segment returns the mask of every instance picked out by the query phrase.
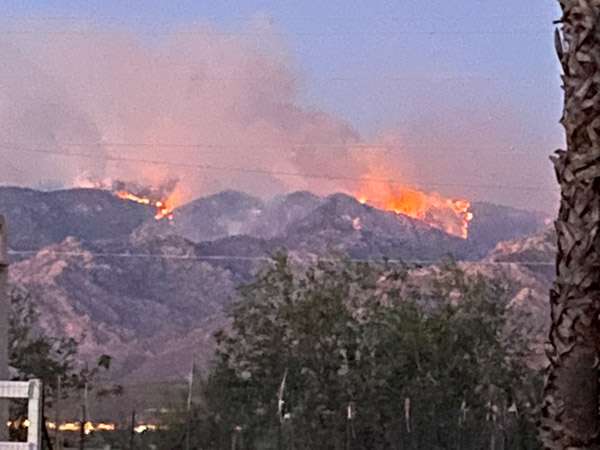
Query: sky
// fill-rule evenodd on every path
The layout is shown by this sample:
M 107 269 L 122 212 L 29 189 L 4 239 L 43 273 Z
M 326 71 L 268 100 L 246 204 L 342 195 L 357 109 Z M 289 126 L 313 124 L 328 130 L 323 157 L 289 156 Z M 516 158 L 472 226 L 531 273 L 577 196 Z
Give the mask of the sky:
M 266 195 L 293 189 L 310 189 L 321 193 L 356 190 L 355 181 L 365 176 L 382 176 L 449 197 L 489 201 L 524 208 L 554 212 L 558 196 L 549 155 L 562 145 L 560 74 L 553 47 L 553 22 L 558 16 L 558 7 L 550 0 L 493 0 L 305 1 L 49 1 L 4 0 L 0 5 L 0 115 L 0 136 L 6 163 L 0 170 L 0 183 L 45 187 L 65 187 L 87 178 L 94 181 L 116 178 L 155 182 L 177 177 L 186 187 L 185 199 L 220 189 L 239 188 Z M 159 170 L 137 160 L 165 161 L 174 163 Z M 204 83 L 193 91 L 189 74 Z M 156 149 L 143 146 L 150 142 L 170 144 Z M 62 159 L 42 152 L 68 153 Z M 98 159 L 80 155 L 98 152 Z M 205 143 L 201 151 L 191 144 Z M 227 171 L 232 167 L 251 171 Z M 191 160 L 196 168 L 184 167 Z

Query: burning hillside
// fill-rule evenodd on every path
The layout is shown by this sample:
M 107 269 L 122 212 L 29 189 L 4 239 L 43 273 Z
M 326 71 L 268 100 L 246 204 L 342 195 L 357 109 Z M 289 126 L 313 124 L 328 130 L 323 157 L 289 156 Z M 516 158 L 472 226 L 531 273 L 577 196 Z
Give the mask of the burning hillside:
M 436 192 L 428 194 L 422 191 L 402 186 L 395 186 L 387 182 L 374 179 L 365 179 L 362 185 L 358 190 L 355 195 L 361 203 L 366 203 L 378 208 L 391 211 L 421 220 L 432 226 L 459 237 L 467 238 L 469 221 L 474 217 L 470 210 L 470 202 L 464 199 L 456 200 L 442 197 Z
M 141 197 L 127 191 L 122 190 L 114 192 L 117 197 L 128 200 L 133 201 L 144 204 L 153 205 L 156 209 L 155 219 L 159 220 L 166 217 L 171 221 L 173 217 L 172 208 L 168 206 L 167 200 L 152 200 L 147 197 Z
M 179 204 L 179 190 L 175 187 L 176 182 L 171 182 L 166 185 L 156 189 L 148 188 L 141 188 L 137 186 L 129 186 L 122 182 L 117 182 L 113 184 L 113 191 L 116 196 L 120 198 L 140 203 L 154 206 L 156 208 L 155 219 L 158 220 L 165 218 L 173 220 L 173 209 Z

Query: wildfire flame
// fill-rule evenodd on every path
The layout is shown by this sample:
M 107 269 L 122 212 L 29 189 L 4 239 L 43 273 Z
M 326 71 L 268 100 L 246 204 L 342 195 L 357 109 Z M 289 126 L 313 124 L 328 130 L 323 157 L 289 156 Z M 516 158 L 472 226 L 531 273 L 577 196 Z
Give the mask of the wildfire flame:
M 159 220 L 166 217 L 170 220 L 174 219 L 173 218 L 172 203 L 169 199 L 173 196 L 169 196 L 169 198 L 164 200 L 158 200 L 154 201 L 147 197 L 142 196 L 138 196 L 130 192 L 123 190 L 119 190 L 114 192 L 117 197 L 139 203 L 148 205 L 152 204 L 156 209 L 155 219 Z
M 469 209 L 471 203 L 464 199 L 454 200 L 442 197 L 436 192 L 428 194 L 419 190 L 401 186 L 394 186 L 383 181 L 366 180 L 354 196 L 362 203 L 366 203 L 378 208 L 391 211 L 424 221 L 430 225 L 456 236 L 467 239 L 469 222 L 473 217 L 473 213 Z

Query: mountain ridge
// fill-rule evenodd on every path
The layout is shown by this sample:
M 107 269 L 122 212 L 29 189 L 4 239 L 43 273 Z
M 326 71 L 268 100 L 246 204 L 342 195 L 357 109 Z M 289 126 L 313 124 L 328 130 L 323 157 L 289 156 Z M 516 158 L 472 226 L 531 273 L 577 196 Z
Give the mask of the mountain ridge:
M 72 190 L 49 193 L 27 190 L 0 188 L 0 212 L 6 215 L 10 230 L 16 230 L 16 239 L 9 240 L 12 249 L 27 251 L 12 262 L 9 272 L 10 282 L 24 287 L 38 299 L 43 329 L 53 335 L 86 336 L 81 347 L 85 355 L 108 353 L 116 358 L 114 377 L 140 380 L 175 379 L 188 371 L 190 357 L 205 365 L 213 348 L 212 331 L 227 324 L 226 311 L 238 299 L 236 285 L 247 282 L 277 251 L 286 251 L 299 261 L 322 257 L 346 257 L 367 260 L 395 259 L 430 264 L 453 252 L 467 271 L 509 277 L 513 282 L 514 309 L 521 311 L 534 306 L 539 310 L 550 281 L 548 274 L 520 264 L 539 246 L 539 261 L 548 259 L 552 249 L 542 218 L 533 213 L 500 207 L 494 221 L 491 206 L 487 206 L 488 218 L 480 223 L 480 234 L 491 223 L 487 244 L 449 235 L 416 219 L 375 208 L 342 193 L 319 197 L 307 192 L 297 192 L 265 201 L 240 192 L 228 191 L 199 199 L 175 209 L 173 221 L 153 219 L 153 207 L 117 198 L 109 192 L 96 190 Z M 513 235 L 513 240 L 498 242 L 490 249 L 491 235 Z M 497 229 L 505 215 L 512 215 L 511 229 Z M 523 230 L 534 229 L 537 223 L 541 237 L 523 236 Z M 34 235 L 47 224 L 52 229 L 42 230 L 46 234 Z M 60 221 L 51 223 L 56 214 L 64 215 Z

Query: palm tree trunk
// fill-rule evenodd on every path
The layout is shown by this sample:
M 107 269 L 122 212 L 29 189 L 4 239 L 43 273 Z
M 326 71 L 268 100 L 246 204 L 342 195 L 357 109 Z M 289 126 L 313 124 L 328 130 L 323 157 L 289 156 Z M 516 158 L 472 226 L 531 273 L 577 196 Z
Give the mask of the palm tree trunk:
M 599 321 L 600 307 L 600 0 L 559 0 L 563 12 L 562 31 L 556 35 L 557 50 L 564 72 L 563 80 L 565 93 L 564 112 L 561 122 L 566 131 L 567 151 L 559 150 L 553 160 L 558 181 L 561 187 L 561 199 L 559 216 L 555 224 L 558 239 L 557 278 L 550 295 L 552 319 L 548 352 L 550 366 L 545 391 L 541 436 L 545 449 L 599 449 L 599 423 L 598 360 L 600 337 Z

